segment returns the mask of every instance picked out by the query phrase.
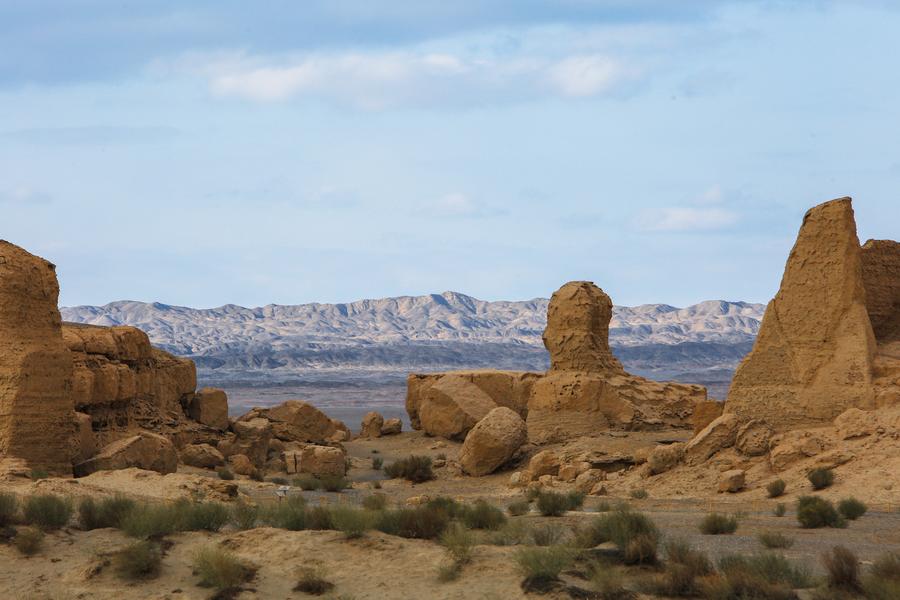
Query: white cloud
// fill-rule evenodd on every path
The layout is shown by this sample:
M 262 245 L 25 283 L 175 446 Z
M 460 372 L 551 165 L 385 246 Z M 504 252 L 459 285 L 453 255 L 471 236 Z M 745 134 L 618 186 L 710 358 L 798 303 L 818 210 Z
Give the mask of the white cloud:
M 666 232 L 706 231 L 721 229 L 735 224 L 738 220 L 737 213 L 721 208 L 691 207 L 667 207 L 658 209 L 641 211 L 637 221 L 638 228 L 644 231 Z
M 214 95 L 258 102 L 281 102 L 305 98 L 316 98 L 364 110 L 380 110 L 406 106 L 421 107 L 480 105 L 499 101 L 516 102 L 550 97 L 581 98 L 603 96 L 617 91 L 639 76 L 638 70 L 604 53 L 568 55 L 553 59 L 528 56 L 503 56 L 499 57 L 467 56 L 449 52 L 411 51 L 392 52 L 341 52 L 292 56 L 260 56 L 244 54 L 197 56 L 188 56 L 168 65 L 154 64 L 155 72 L 184 71 L 204 77 Z
M 429 216 L 452 218 L 465 218 L 494 216 L 504 213 L 502 211 L 474 200 L 468 195 L 458 192 L 451 192 L 427 204 L 421 214 Z

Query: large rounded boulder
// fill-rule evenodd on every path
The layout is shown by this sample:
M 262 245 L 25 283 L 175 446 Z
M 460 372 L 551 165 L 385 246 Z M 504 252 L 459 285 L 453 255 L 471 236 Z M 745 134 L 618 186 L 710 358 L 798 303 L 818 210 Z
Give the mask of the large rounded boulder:
M 525 423 L 515 411 L 505 407 L 499 407 L 492 410 L 472 428 L 466 437 L 459 456 L 460 465 L 464 472 L 473 476 L 483 476 L 493 472 L 512 458 L 515 453 L 527 440 L 527 428 Z

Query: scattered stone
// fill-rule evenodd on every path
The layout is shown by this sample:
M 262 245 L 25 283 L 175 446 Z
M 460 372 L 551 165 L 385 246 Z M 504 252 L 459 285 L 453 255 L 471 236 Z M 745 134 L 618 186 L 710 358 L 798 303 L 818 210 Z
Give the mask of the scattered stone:
M 527 470 L 531 479 L 536 479 L 544 475 L 548 475 L 557 476 L 560 468 L 560 460 L 556 453 L 551 450 L 542 450 L 532 456 L 529 462 Z
M 343 476 L 346 470 L 346 465 L 345 454 L 341 449 L 327 446 L 309 445 L 302 449 L 299 462 L 298 469 L 299 473 L 307 473 L 318 476 L 328 475 Z
M 363 418 L 361 424 L 360 436 L 366 438 L 377 438 L 382 436 L 382 428 L 384 424 L 384 417 L 378 413 L 373 411 L 366 414 Z
M 558 477 L 561 481 L 566 482 L 570 482 L 574 481 L 578 474 L 576 465 L 571 464 L 567 464 L 562 466 L 561 466 L 558 472 Z
M 739 469 L 732 469 L 724 472 L 720 474 L 718 485 L 718 491 L 721 492 L 735 493 L 741 490 L 745 487 L 746 471 Z
M 199 468 L 211 469 L 223 465 L 225 460 L 220 451 L 208 444 L 192 444 L 184 447 L 180 452 L 180 457 L 183 464 Z
M 672 469 L 684 459 L 686 443 L 674 443 L 666 445 L 657 445 L 650 453 L 647 463 L 647 467 L 649 474 L 653 475 L 662 473 Z
M 381 435 L 385 436 L 388 435 L 395 435 L 401 433 L 402 429 L 402 423 L 401 419 L 397 418 L 390 418 L 385 420 L 381 428 Z
M 579 475 L 575 478 L 575 489 L 584 493 L 591 493 L 597 485 L 599 483 L 606 480 L 607 476 L 606 472 L 600 469 L 591 469 Z
M 525 423 L 517 413 L 507 407 L 499 407 L 492 410 L 480 421 L 472 429 L 467 435 L 460 451 L 459 460 L 463 472 L 475 476 L 482 476 L 493 472 L 508 461 L 527 439 L 527 431 Z

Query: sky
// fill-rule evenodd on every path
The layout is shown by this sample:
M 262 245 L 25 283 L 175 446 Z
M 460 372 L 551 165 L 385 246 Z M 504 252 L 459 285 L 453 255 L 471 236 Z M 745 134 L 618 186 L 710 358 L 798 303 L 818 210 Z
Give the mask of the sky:
M 488 300 L 546 297 L 569 279 L 593 280 L 622 305 L 662 302 L 680 307 L 711 298 L 765 302 L 776 292 L 785 261 L 806 209 L 833 197 L 853 196 L 860 238 L 900 238 L 900 7 L 884 1 L 458 0 L 188 1 L 0 0 L 0 236 L 56 263 L 63 305 L 98 304 L 127 299 L 202 307 L 328 302 L 457 291 Z

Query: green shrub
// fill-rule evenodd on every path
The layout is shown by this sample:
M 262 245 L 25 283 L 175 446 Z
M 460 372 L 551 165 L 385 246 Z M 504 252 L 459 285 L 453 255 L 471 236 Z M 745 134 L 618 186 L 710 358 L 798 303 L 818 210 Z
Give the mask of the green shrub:
M 498 530 L 489 532 L 484 538 L 486 542 L 492 545 L 503 546 L 507 546 L 527 544 L 531 541 L 531 530 L 523 520 L 516 520 L 514 521 L 508 521 L 505 526 Z
M 238 501 L 232 506 L 230 519 L 233 525 L 240 530 L 246 530 L 255 528 L 260 517 L 260 506 L 247 503 L 243 501 Z
M 362 501 L 362 506 L 368 510 L 383 510 L 387 507 L 388 501 L 386 494 L 376 493 L 364 497 Z
M 519 500 L 513 502 L 507 506 L 507 510 L 511 516 L 519 516 L 527 514 L 530 510 L 530 503 L 525 500 Z
M 333 583 L 327 580 L 321 570 L 308 567 L 301 567 L 297 573 L 297 582 L 292 590 L 311 595 L 322 595 L 330 591 L 335 587 Z
M 871 574 L 876 577 L 884 579 L 888 579 L 900 581 L 900 552 L 889 552 L 877 558 L 872 565 Z
M 639 488 L 631 490 L 629 494 L 631 498 L 639 500 L 645 499 L 649 497 L 649 493 L 644 489 Z
M 595 597 L 599 600 L 634 600 L 635 594 L 623 586 L 624 578 L 618 569 L 612 566 L 598 563 L 592 565 L 590 583 L 591 588 L 595 591 Z
M 35 469 L 30 472 L 29 478 L 35 481 L 45 479 L 49 477 L 48 471 L 41 469 Z
M 700 531 L 706 535 L 732 534 L 738 529 L 738 519 L 733 515 L 728 515 L 716 513 L 710 513 L 704 517 L 699 526 Z
M 283 477 L 277 476 L 269 478 L 269 482 L 283 486 L 288 485 L 289 485 L 289 483 L 287 479 Z
M 820 490 L 831 486 L 834 480 L 834 474 L 832 470 L 824 468 L 817 468 L 810 471 L 807 476 L 814 490 Z
M 380 511 L 374 527 L 382 532 L 407 538 L 430 539 L 436 539 L 443 533 L 451 519 L 445 511 L 424 506 L 419 507 Z
M 335 528 L 332 516 L 332 511 L 326 506 L 319 505 L 306 510 L 306 529 L 313 530 L 330 530 Z
M 6 527 L 15 522 L 18 509 L 18 499 L 14 494 L 6 493 L 0 493 L 0 527 Z
M 786 484 L 783 480 L 779 479 L 771 482 L 766 486 L 766 489 L 770 498 L 774 498 L 782 496 L 784 493 L 786 488 Z
M 220 479 L 225 480 L 234 480 L 235 476 L 233 472 L 228 468 L 226 467 L 220 467 L 217 472 Z
M 551 491 L 541 491 L 536 498 L 536 504 L 539 512 L 544 516 L 560 516 L 569 509 L 569 500 L 565 495 Z
M 707 556 L 702 552 L 695 549 L 682 540 L 675 539 L 668 542 L 665 547 L 666 558 L 670 562 L 682 565 L 689 567 L 692 573 L 698 577 L 708 575 L 713 572 L 713 567 Z
M 837 508 L 841 515 L 847 519 L 851 520 L 855 520 L 864 515 L 867 511 L 867 506 L 862 502 L 852 497 L 841 500 L 838 504 Z
M 464 508 L 461 516 L 466 526 L 472 529 L 483 529 L 496 530 L 503 526 L 506 522 L 506 517 L 502 510 L 494 506 L 483 500 L 478 500 L 471 505 Z
M 83 529 L 88 530 L 103 528 L 120 528 L 123 520 L 128 513 L 135 509 L 135 502 L 127 497 L 117 495 L 111 498 L 105 498 L 97 502 L 90 498 L 83 499 L 79 505 L 79 523 Z
M 148 539 L 159 538 L 177 531 L 179 524 L 178 514 L 171 505 L 157 504 L 159 505 L 145 504 L 137 506 L 121 519 L 121 528 L 128 536 L 140 539 Z
M 724 575 L 738 579 L 743 578 L 761 581 L 771 584 L 783 584 L 792 588 L 805 588 L 811 586 L 811 577 L 809 571 L 804 567 L 794 565 L 783 556 L 779 554 L 765 552 L 749 556 L 741 555 L 726 555 L 719 560 L 719 568 Z
M 705 554 L 695 550 L 682 541 L 672 541 L 665 547 L 668 560 L 663 573 L 651 577 L 649 581 L 641 585 L 642 590 L 648 593 L 669 597 L 692 597 L 698 594 L 698 585 L 697 578 L 709 575 L 713 572 L 712 566 Z
M 529 503 L 533 502 L 538 498 L 542 491 L 539 487 L 534 487 L 526 489 L 525 494 L 525 498 Z
M 40 551 L 43 543 L 44 534 L 40 529 L 29 527 L 27 528 L 20 528 L 16 533 L 13 543 L 17 550 L 22 554 L 26 556 L 31 556 Z
M 564 528 L 554 523 L 549 523 L 541 525 L 536 525 L 532 527 L 531 534 L 534 544 L 538 546 L 550 546 L 559 544 L 562 540 L 565 534 Z
M 595 508 L 596 512 L 608 512 L 612 510 L 611 504 L 607 501 L 603 500 L 598 503 Z
M 310 474 L 301 474 L 293 479 L 293 485 L 299 487 L 305 491 L 313 491 L 321 488 L 321 483 L 318 478 Z
M 643 514 L 623 508 L 595 518 L 586 529 L 580 530 L 577 535 L 576 542 L 583 547 L 592 547 L 608 541 L 613 542 L 619 550 L 620 556 L 625 564 L 651 564 L 656 562 L 656 553 L 660 535 L 658 530 L 653 522 Z
M 43 494 L 29 497 L 25 500 L 24 511 L 25 522 L 46 531 L 62 528 L 69 522 L 72 514 L 72 505 L 70 501 L 51 494 Z
M 333 528 L 343 533 L 345 538 L 352 539 L 362 537 L 367 530 L 370 529 L 373 521 L 371 513 L 363 509 L 359 509 L 346 506 L 336 506 L 331 511 L 331 517 Z
M 876 559 L 868 575 L 863 582 L 864 596 L 867 600 L 895 600 L 900 597 L 900 553 L 888 553 Z
M 425 505 L 426 508 L 444 513 L 450 519 L 462 517 L 468 508 L 451 498 L 446 496 L 438 496 L 429 500 Z
M 833 547 L 830 551 L 823 554 L 822 563 L 826 571 L 829 588 L 857 592 L 862 589 L 860 574 L 859 561 L 855 554 L 845 547 L 840 545 Z
M 192 565 L 194 571 L 200 578 L 199 584 L 203 587 L 212 587 L 219 590 L 238 587 L 250 577 L 251 571 L 244 565 L 231 553 L 223 549 L 212 546 L 206 546 L 197 551 L 194 556 Z
M 174 510 L 178 517 L 178 529 L 185 531 L 207 531 L 214 532 L 220 529 L 230 521 L 229 511 L 223 504 L 214 502 L 202 503 L 193 503 L 185 501 L 176 503 Z
M 158 576 L 161 568 L 162 554 L 160 547 L 155 543 L 147 541 L 138 541 L 115 553 L 112 559 L 114 570 L 119 577 L 126 580 L 138 580 L 154 578 Z
M 432 460 L 430 457 L 418 455 L 412 455 L 406 458 L 398 460 L 384 468 L 384 472 L 391 478 L 403 478 L 416 483 L 420 483 L 434 479 L 434 475 L 432 469 Z
M 437 573 L 437 577 L 438 581 L 444 583 L 456 580 L 462 571 L 462 564 L 452 561 L 450 562 L 439 565 Z
M 306 503 L 305 499 L 301 496 L 288 496 L 262 513 L 262 520 L 267 524 L 279 528 L 292 531 L 297 531 L 306 529 L 307 518 Z
M 384 462 L 382 457 L 373 457 L 372 460 L 372 468 L 375 470 L 381 470 L 383 467 L 383 462 Z
M 773 511 L 773 514 L 777 517 L 781 517 L 785 515 L 786 513 L 786 505 L 783 503 L 778 503 Z
M 548 547 L 529 547 L 518 549 L 514 555 L 514 559 L 520 571 L 525 578 L 524 587 L 528 589 L 540 589 L 547 584 L 558 580 L 559 574 L 573 563 L 575 556 L 572 550 L 564 546 L 550 546 Z
M 803 496 L 798 499 L 797 508 L 797 519 L 803 528 L 837 527 L 838 528 L 846 527 L 846 521 L 837 511 L 831 502 L 820 497 L 816 496 Z
M 792 547 L 794 542 L 792 539 L 780 533 L 771 531 L 758 534 L 758 541 L 765 547 L 769 549 L 786 549 Z
M 468 529 L 460 523 L 453 523 L 440 535 L 440 542 L 445 548 L 452 561 L 457 565 L 462 565 L 470 562 L 476 541 L 475 535 Z
M 584 504 L 585 497 L 586 495 L 582 492 L 575 490 L 566 493 L 566 498 L 568 505 L 568 510 L 576 510 L 582 508 Z
M 340 492 L 350 487 L 350 481 L 343 476 L 329 475 L 322 475 L 320 479 L 322 487 L 325 491 L 334 492 Z

